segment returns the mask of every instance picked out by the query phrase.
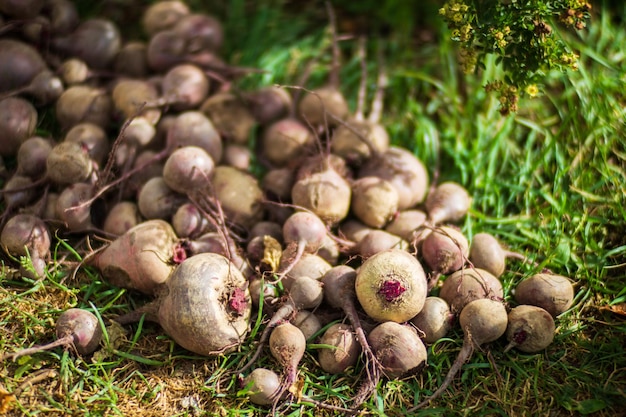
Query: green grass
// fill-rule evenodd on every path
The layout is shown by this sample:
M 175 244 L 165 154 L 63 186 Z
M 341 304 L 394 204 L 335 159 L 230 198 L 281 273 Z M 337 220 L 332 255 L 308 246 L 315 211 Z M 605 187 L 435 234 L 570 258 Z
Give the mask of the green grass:
M 614 14 L 598 12 L 587 31 L 577 36 L 564 34 L 582 57 L 578 73 L 549 74 L 544 97 L 521 101 L 519 114 L 501 117 L 496 97 L 487 96 L 481 87 L 499 73 L 493 61 L 487 61 L 485 70 L 467 77 L 459 72 L 455 50 L 440 22 L 433 18 L 427 29 L 435 40 L 418 44 L 393 32 L 381 41 L 370 40 L 368 69 L 372 77 L 376 74 L 375 47 L 384 47 L 389 83 L 386 96 L 384 121 L 395 143 L 410 147 L 424 162 L 433 176 L 462 183 L 473 196 L 472 211 L 461 226 L 468 237 L 483 230 L 497 235 L 510 249 L 520 252 L 558 274 L 569 276 L 576 282 L 576 301 L 571 310 L 558 317 L 555 341 L 542 354 L 529 355 L 512 350 L 503 354 L 504 341 L 495 342 L 475 353 L 443 397 L 415 416 L 530 416 L 621 415 L 626 399 L 626 323 L 619 307 L 626 303 L 626 212 L 625 59 L 626 33 L 622 30 L 623 6 L 614 6 Z M 267 409 L 249 404 L 237 378 L 231 374 L 254 350 L 255 344 L 244 344 L 239 352 L 219 358 L 200 358 L 180 348 L 156 326 L 147 322 L 124 330 L 111 328 L 108 320 L 147 301 L 108 284 L 93 269 L 82 267 L 74 278 L 71 273 L 87 250 L 85 242 L 59 240 L 52 257 L 57 261 L 41 283 L 25 279 L 14 273 L 15 262 L 6 258 L 0 282 L 0 352 L 11 352 L 21 347 L 45 343 L 54 339 L 54 320 L 65 308 L 77 306 L 97 311 L 109 331 L 105 346 L 92 358 L 83 359 L 59 348 L 0 365 L 0 387 L 18 395 L 10 414 L 31 416 L 68 415 L 159 415 L 266 415 Z M 320 86 L 327 78 L 329 58 L 319 52 L 328 39 L 324 31 L 325 13 L 312 2 L 302 13 L 286 12 L 279 0 L 253 3 L 240 0 L 217 3 L 215 12 L 225 19 L 230 63 L 264 69 L 265 73 L 248 76 L 237 85 L 244 89 L 270 84 L 293 85 L 309 60 L 321 55 L 308 86 Z M 402 415 L 438 387 L 461 347 L 462 335 L 458 329 L 429 348 L 428 365 L 419 375 L 400 380 L 381 380 L 375 395 L 364 405 L 367 415 Z M 349 406 L 361 379 L 361 365 L 344 375 L 330 376 L 319 372 L 314 348 L 308 349 L 299 373 L 305 397 L 338 406 Z M 342 87 L 354 109 L 360 73 L 352 42 L 343 42 L 344 62 L 341 73 Z M 320 409 L 305 400 L 279 405 L 278 412 L 291 416 L 335 415 L 332 411 Z M 536 271 L 530 266 L 511 261 L 503 279 L 507 297 L 519 281 Z M 280 369 L 269 355 L 263 355 L 257 365 Z M 202 1 L 189 2 L 198 11 Z

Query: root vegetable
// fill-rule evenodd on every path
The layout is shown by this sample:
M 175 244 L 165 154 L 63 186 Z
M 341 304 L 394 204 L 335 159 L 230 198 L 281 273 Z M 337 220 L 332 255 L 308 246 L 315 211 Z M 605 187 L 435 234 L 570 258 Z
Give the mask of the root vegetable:
M 469 258 L 474 267 L 484 269 L 492 273 L 494 276 L 499 277 L 504 272 L 507 258 L 517 259 L 537 267 L 537 264 L 520 253 L 510 251 L 503 248 L 498 240 L 492 235 L 488 233 L 479 233 L 474 236 L 470 247 Z
M 199 110 L 206 114 L 212 122 L 222 137 L 234 144 L 243 145 L 247 145 L 252 129 L 255 124 L 255 120 L 242 99 L 234 94 L 229 92 L 219 92 L 212 95 L 203 102 Z
M 505 349 L 507 351 L 514 347 L 523 352 L 532 353 L 538 352 L 544 349 L 552 343 L 555 332 L 555 325 L 553 317 L 547 311 L 540 307 L 525 305 L 521 305 L 512 309 L 508 315 L 508 324 L 506 332 L 506 337 L 509 343 Z
M 286 299 L 279 309 L 275 312 L 262 333 L 258 343 L 257 348 L 254 354 L 247 364 L 242 367 L 238 372 L 243 372 L 255 363 L 260 355 L 263 347 L 269 336 L 279 327 L 290 320 L 299 310 L 308 309 L 314 309 L 320 305 L 324 297 L 322 289 L 322 285 L 319 281 L 309 277 L 303 276 L 294 281 L 290 288 Z M 306 339 L 302 334 L 303 343 L 306 344 Z M 303 333 L 296 327 L 292 326 L 301 334 Z
M 235 349 L 243 342 L 248 330 L 251 307 L 251 302 L 246 280 L 239 270 L 224 256 L 212 253 L 204 253 L 187 258 L 174 271 L 165 284 L 165 295 L 158 299 L 158 321 L 168 335 L 184 348 L 197 354 L 209 356 L 229 352 Z
M 113 63 L 114 71 L 117 74 L 124 75 L 129 77 L 138 79 L 147 77 L 149 70 L 147 59 L 147 43 L 136 41 L 132 41 L 124 44 L 116 55 Z
M 54 146 L 51 150 L 46 161 L 46 169 L 47 177 L 56 184 L 72 184 L 87 181 L 94 171 L 94 163 L 91 159 L 87 149 L 77 142 L 69 141 L 64 141 Z
M 177 193 L 168 186 L 162 177 L 155 177 L 150 179 L 142 186 L 137 198 L 137 202 L 140 212 L 145 219 L 170 219 L 180 206 L 188 200 L 184 195 Z
M 279 388 L 273 395 L 275 402 L 286 392 L 296 380 L 297 376 L 297 370 L 306 348 L 306 339 L 300 330 L 289 322 L 286 322 L 274 328 L 270 336 L 269 341 L 270 352 L 284 370 L 281 379 L 281 383 Z
M 200 193 L 207 189 L 215 164 L 212 158 L 204 149 L 194 146 L 187 146 L 176 149 L 167 159 L 163 169 L 163 179 L 168 186 L 174 191 L 181 194 L 187 194 Z
M 6 216 L 18 208 L 27 206 L 30 203 L 36 198 L 38 193 L 37 184 L 34 183 L 31 178 L 19 175 L 14 175 L 8 180 L 7 180 L 2 189 L 5 205 L 4 212 L 0 218 L 2 222 Z
M 76 308 L 71 308 L 62 313 L 58 318 L 56 324 L 56 334 L 57 340 L 46 345 L 37 346 L 19 351 L 5 356 L 15 361 L 19 357 L 29 355 L 54 348 L 59 346 L 72 347 L 81 355 L 88 355 L 96 351 L 100 344 L 103 333 L 99 322 L 96 316 L 92 313 L 88 311 Z
M 514 290 L 514 297 L 517 303 L 537 306 L 547 310 L 554 318 L 567 310 L 572 306 L 574 297 L 574 290 L 570 279 L 566 277 L 554 274 L 540 273 L 532 276 L 520 282 Z
M 115 204 L 109 211 L 105 219 L 103 226 L 103 230 L 107 233 L 109 233 L 114 236 L 121 236 L 133 227 L 134 227 L 141 222 L 141 217 L 136 203 L 129 201 L 121 201 Z
M 378 158 L 371 158 L 363 164 L 359 170 L 358 177 L 375 176 L 379 177 L 389 182 L 395 187 L 399 197 L 398 208 L 400 210 L 411 208 L 424 200 L 428 187 L 428 174 L 422 162 L 411 152 L 403 148 L 395 146 L 392 146 Z
M 52 149 L 52 141 L 38 136 L 33 136 L 33 137 L 26 139 L 20 146 L 17 152 L 17 173 L 35 179 L 42 177 L 46 174 L 46 161 Z
M 410 209 L 397 212 L 385 228 L 386 231 L 402 238 L 405 240 L 414 244 L 424 239 L 426 230 L 422 228 L 426 222 L 426 213 L 420 210 L 414 209 Z
M 304 253 L 298 262 L 296 262 L 288 273 L 282 280 L 283 286 L 288 289 L 290 288 L 293 282 L 303 276 L 310 277 L 314 279 L 320 279 L 332 266 L 322 257 L 316 254 Z M 291 265 L 293 258 L 293 251 L 289 251 L 289 247 L 284 251 L 278 271 L 284 271 L 285 265 Z
M 318 350 L 318 361 L 322 369 L 326 372 L 332 374 L 339 374 L 345 372 L 348 367 L 352 367 L 357 363 L 361 350 L 351 326 L 343 323 L 338 323 L 329 327 L 324 333 L 318 342 L 322 345 L 327 345 L 330 347 L 323 347 Z
M 284 118 L 273 123 L 264 129 L 261 138 L 261 153 L 271 164 L 277 167 L 282 167 L 304 155 L 307 149 L 313 145 L 313 137 L 310 131 L 306 126 L 296 119 L 292 118 Z
M 46 64 L 38 51 L 34 47 L 27 43 L 21 41 L 10 39 L 0 39 L 0 71 L 3 75 L 0 80 L 0 93 L 12 91 L 23 87 L 29 84 L 37 74 L 39 74 L 47 68 Z
M 158 1 L 146 7 L 143 13 L 141 22 L 144 32 L 149 36 L 153 35 L 158 32 L 172 28 L 182 17 L 190 14 L 190 9 L 183 1 Z
M 326 86 L 312 91 L 303 97 L 298 106 L 298 114 L 305 122 L 310 124 L 315 127 L 323 126 L 327 123 L 331 128 L 338 124 L 336 119 L 343 120 L 349 115 L 349 107 L 344 97 L 339 90 L 332 86 Z
M 447 226 L 443 226 L 435 229 L 423 240 L 421 247 L 421 253 L 424 260 L 429 267 L 433 270 L 434 274 L 429 280 L 429 288 L 432 289 L 436 284 L 441 274 L 449 274 L 462 268 L 466 262 L 467 257 L 469 253 L 469 243 L 463 234 L 457 229 Z
M 327 234 L 324 239 L 317 253 L 318 255 L 331 265 L 337 265 L 339 258 L 341 254 L 341 250 L 338 243 L 334 238 Z
M 19 19 L 26 19 L 33 18 L 39 14 L 44 5 L 44 0 L 2 0 L 0 3 L 0 12 L 8 16 Z
M 295 252 L 292 258 L 285 262 L 281 259 L 281 265 L 279 279 L 283 279 L 300 260 L 305 252 L 310 253 L 315 253 L 320 247 L 327 233 L 326 227 L 319 217 L 312 213 L 306 212 L 296 212 L 289 217 L 283 225 L 283 238 L 286 244 L 290 246 Z M 290 252 L 284 251 L 283 256 Z
M 181 113 L 177 116 L 168 130 L 167 137 L 167 146 L 171 149 L 184 146 L 197 146 L 203 149 L 210 155 L 214 162 L 222 160 L 223 147 L 222 140 L 212 122 L 202 113 L 198 111 L 186 111 Z
M 346 238 L 349 241 L 353 242 L 358 245 L 368 233 L 375 229 L 369 227 L 360 221 L 350 218 L 340 224 L 339 227 L 340 234 Z
M 225 147 L 223 156 L 222 163 L 226 165 L 231 166 L 245 172 L 246 171 L 250 171 L 251 166 L 254 156 L 250 149 L 247 146 L 234 144 L 227 144 Z
M 191 203 L 184 203 L 177 209 L 175 214 L 172 217 L 171 223 L 177 236 L 181 238 L 194 238 L 202 234 L 211 230 L 211 226 L 203 213 L 199 210 L 195 204 Z
M 375 320 L 380 322 L 390 320 L 398 323 L 407 321 L 419 313 L 423 307 L 427 293 L 426 278 L 422 267 L 418 260 L 407 252 L 399 249 L 391 249 L 378 253 L 367 259 L 358 270 L 355 285 L 356 294 L 360 304 L 368 315 Z
M 279 241 L 283 241 L 282 229 L 283 229 L 281 225 L 275 222 L 267 221 L 262 221 L 257 223 L 250 229 L 248 239 L 252 239 L 258 237 L 270 236 Z
M 54 73 L 48 69 L 44 69 L 44 70 L 35 75 L 29 83 L 21 87 L 2 94 L 2 97 L 5 97 L 17 95 L 25 95 L 32 99 L 37 106 L 42 106 L 52 103 L 58 99 L 63 92 L 64 88 L 61 79 Z
M 52 33 L 59 34 L 67 34 L 74 30 L 80 23 L 80 19 L 78 11 L 75 4 L 70 0 L 47 0 L 43 10 L 50 20 Z
M 304 335 L 306 340 L 310 339 L 322 329 L 322 325 L 318 317 L 313 313 L 309 311 L 305 310 L 299 310 L 291 321 L 294 325 L 300 329 Z
M 291 95 L 283 88 L 271 86 L 257 90 L 245 95 L 245 101 L 248 103 L 252 113 L 260 125 L 265 126 L 286 116 L 293 105 Z
M 38 119 L 37 111 L 29 101 L 18 97 L 9 97 L 0 100 L 0 136 L 3 140 L 0 140 L 0 156 L 14 156 L 23 142 L 32 136 L 36 127 Z
M 83 204 L 90 200 L 94 195 L 94 186 L 84 183 L 76 183 L 66 187 L 60 194 L 56 202 L 56 216 L 65 226 L 69 231 L 76 232 L 83 232 L 94 227 L 92 220 L 92 204 Z
M 173 67 L 165 74 L 161 83 L 162 98 L 153 103 L 149 103 L 150 106 L 156 105 L 159 106 L 170 105 L 174 111 L 187 111 L 198 107 L 206 98 L 208 94 L 210 85 L 209 80 L 203 71 L 195 65 L 189 64 L 181 64 Z
M 30 253 L 31 258 L 48 258 L 50 247 L 50 233 L 47 226 L 42 220 L 35 216 L 30 214 L 17 214 L 9 219 L 4 226 L 0 237 L 0 241 L 4 250 L 13 256 L 25 256 Z
M 487 233 L 479 233 L 474 236 L 470 247 L 469 258 L 470 261 L 474 266 L 488 271 L 496 277 L 500 277 L 505 270 L 506 256 L 504 251 L 495 237 Z
M 83 85 L 76 85 L 68 88 L 62 93 L 55 104 L 57 120 L 63 129 L 68 129 L 80 123 L 90 122 L 105 129 L 109 126 L 112 105 L 112 100 L 110 96 L 100 89 Z
M 100 166 L 101 166 L 109 154 L 110 146 L 108 138 L 103 128 L 92 123 L 79 123 L 72 127 L 66 134 L 64 140 L 66 142 L 74 142 L 79 144 L 82 148 L 87 150 L 88 156 Z
M 277 287 L 273 284 L 259 278 L 251 278 L 249 284 L 249 290 L 253 306 L 257 308 L 261 307 L 260 303 L 261 297 L 261 291 L 263 294 L 263 304 L 262 308 L 265 313 L 274 313 L 274 306 L 278 301 L 280 295 Z
M 384 153 L 388 149 L 390 140 L 387 132 L 382 125 L 366 120 L 349 120 L 344 124 L 342 124 L 334 131 L 331 143 L 331 151 L 336 154 L 344 158 L 353 166 L 359 166 L 374 155 L 378 155 Z
M 445 336 L 452 326 L 454 321 L 454 317 L 447 302 L 443 299 L 439 297 L 430 296 L 426 298 L 423 309 L 411 320 L 411 323 L 416 326 L 421 337 L 426 343 L 433 343 Z
M 106 69 L 111 63 L 121 46 L 121 35 L 116 25 L 112 22 L 106 19 L 98 18 L 94 18 L 83 21 L 71 34 L 63 36 L 59 36 L 52 39 L 52 46 L 63 53 L 83 60 L 87 63 L 89 67 L 97 69 Z
M 307 177 L 296 181 L 291 192 L 292 201 L 294 205 L 310 210 L 318 216 L 326 223 L 332 225 L 337 223 L 344 219 L 349 213 L 351 198 L 351 188 L 348 182 L 338 173 L 334 169 L 330 168 L 321 172 L 317 172 Z
M 390 249 L 407 250 L 409 246 L 408 242 L 397 236 L 379 229 L 373 229 L 363 237 L 361 239 L 355 248 L 356 252 L 364 259 L 367 259 L 376 254 Z
M 422 255 L 430 268 L 434 271 L 443 274 L 449 274 L 462 268 L 469 253 L 469 245 L 464 235 L 458 230 L 448 226 L 443 226 L 434 230 L 426 238 L 422 244 Z
M 152 295 L 156 293 L 159 286 L 166 281 L 174 269 L 176 261 L 182 261 L 178 239 L 172 228 L 167 222 L 160 220 L 148 220 L 137 225 L 115 240 L 101 252 L 95 255 L 91 263 L 101 271 L 103 275 L 112 285 L 133 289 Z
M 261 185 L 266 194 L 273 199 L 284 202 L 291 200 L 291 191 L 296 178 L 292 168 L 276 168 L 268 170 L 262 178 Z
M 375 228 L 383 228 L 397 211 L 399 198 L 396 189 L 388 182 L 377 177 L 361 177 L 352 184 L 352 191 L 351 210 L 358 219 L 368 226 Z
M 476 348 L 488 343 L 495 341 L 505 333 L 507 326 L 507 315 L 505 307 L 501 302 L 486 298 L 475 300 L 467 304 L 461 312 L 459 319 L 464 335 L 464 339 L 462 348 L 440 387 L 434 393 L 412 409 L 407 411 L 413 412 L 417 409 L 425 406 L 445 392 L 448 387 L 465 362 L 470 358 Z
M 484 298 L 502 300 L 504 296 L 503 288 L 501 283 L 497 278 L 487 271 L 477 268 L 458 270 L 447 277 L 444 281 L 439 293 L 439 297 L 443 298 L 450 306 L 452 312 L 456 314 L 462 311 L 465 305 L 474 300 Z
M 129 119 L 140 116 L 146 118 L 151 125 L 155 125 L 158 121 L 161 115 L 161 110 L 147 107 L 147 103 L 152 103 L 158 98 L 159 94 L 155 85 L 145 80 L 133 79 L 121 79 L 116 82 L 111 94 L 115 111 L 123 119 Z M 142 143 L 143 146 L 148 143 Z
M 332 268 L 325 273 L 321 279 L 324 286 L 324 297 L 326 301 L 331 307 L 343 310 L 353 328 L 356 339 L 360 346 L 361 350 L 365 356 L 365 363 L 367 368 L 367 372 L 370 377 L 374 377 L 380 373 L 379 364 L 369 344 L 364 330 L 361 324 L 356 307 L 356 300 L 357 300 L 355 288 L 357 273 L 352 267 L 345 265 L 339 265 Z
M 390 378 L 395 378 L 419 372 L 427 359 L 427 352 L 424 345 L 413 328 L 391 321 L 379 324 L 371 331 L 368 337 L 373 350 L 385 374 Z M 371 396 L 377 386 L 380 375 L 376 375 L 363 382 L 355 396 L 354 407 L 358 407 Z
M 258 405 L 271 405 L 275 400 L 276 394 L 280 387 L 280 376 L 275 372 L 265 368 L 256 368 L 244 379 L 243 383 L 247 394 L 251 402 Z
M 182 15 L 178 20 L 173 27 L 174 31 L 181 35 L 187 44 L 187 51 L 191 53 L 198 53 L 215 52 L 220 49 L 223 43 L 223 37 L 224 37 L 222 25 L 219 20 L 208 14 L 196 13 Z
M 369 333 L 369 341 L 376 356 L 383 367 L 385 373 L 390 379 L 417 372 L 427 359 L 427 354 L 425 346 L 417 334 L 411 327 L 391 321 L 379 324 Z
M 250 174 L 229 166 L 222 165 L 214 168 L 212 182 L 214 195 L 219 202 L 228 220 L 245 228 L 249 228 L 263 217 L 263 205 L 264 195 L 256 178 Z
M 429 220 L 432 225 L 437 225 L 444 222 L 456 222 L 465 216 L 469 210 L 471 203 L 470 197 L 466 189 L 459 184 L 454 182 L 443 182 L 436 187 L 427 197 L 425 205 L 429 216 Z

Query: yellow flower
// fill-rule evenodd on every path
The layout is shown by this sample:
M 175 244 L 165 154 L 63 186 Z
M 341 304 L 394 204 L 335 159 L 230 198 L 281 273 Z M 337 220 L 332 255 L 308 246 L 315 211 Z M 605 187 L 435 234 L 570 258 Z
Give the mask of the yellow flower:
M 538 95 L 539 91 L 538 87 L 534 84 L 533 84 L 526 86 L 525 92 L 532 98 L 536 97 Z
M 447 12 L 446 6 L 445 5 L 439 9 L 439 13 L 440 15 L 444 15 L 445 16 Z

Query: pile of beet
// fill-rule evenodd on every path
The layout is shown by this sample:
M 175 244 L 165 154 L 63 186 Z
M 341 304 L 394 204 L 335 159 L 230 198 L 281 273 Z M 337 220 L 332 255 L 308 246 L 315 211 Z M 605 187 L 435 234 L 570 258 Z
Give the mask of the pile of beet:
M 201 356 L 225 355 L 245 348 L 251 353 L 236 374 L 254 404 L 275 406 L 290 396 L 308 342 L 314 342 L 321 373 L 361 375 L 360 388 L 346 409 L 357 411 L 370 397 L 380 379 L 415 376 L 428 364 L 427 348 L 460 324 L 464 345 L 439 390 L 407 407 L 422 408 L 445 391 L 474 351 L 501 338 L 522 352 L 541 352 L 553 341 L 556 318 L 572 306 L 574 292 L 571 279 L 538 268 L 523 256 L 506 250 L 490 233 L 465 236 L 458 224 L 467 216 L 472 200 L 462 185 L 452 182 L 430 183 L 429 170 L 412 150 L 394 145 L 381 121 L 386 74 L 381 70 L 369 114 L 365 115 L 365 71 L 357 107 L 353 113 L 341 92 L 338 74 L 340 54 L 333 29 L 333 64 L 327 84 L 315 90 L 266 87 L 253 91 L 238 90 L 236 80 L 250 69 L 234 68 L 222 59 L 223 25 L 213 16 L 192 11 L 181 1 L 159 1 L 145 8 L 141 22 L 146 40 L 124 39 L 115 23 L 101 17 L 82 20 L 70 0 L 0 1 L 3 26 L 0 39 L 0 153 L 5 165 L 2 193 L 4 209 L 0 220 L 2 255 L 16 266 L 24 256 L 32 262 L 19 273 L 32 279 L 43 279 L 52 267 L 50 249 L 55 236 L 76 238 L 97 236 L 107 243 L 84 255 L 84 267 L 94 268 L 110 283 L 154 300 L 125 316 L 104 318 L 127 325 L 142 318 L 155 322 L 182 347 Z M 98 349 L 105 323 L 73 309 L 59 316 L 58 343 L 5 353 L 4 360 L 64 345 L 83 356 Z M 507 270 L 507 258 L 528 262 L 530 274 L 517 285 L 512 299 L 505 299 L 501 277 Z M 53 109 L 59 134 L 37 136 L 39 114 Z M 256 341 L 247 337 L 259 309 L 268 317 Z M 274 369 L 256 367 L 259 356 L 272 355 Z M 365 60 L 364 39 L 358 39 L 354 49 Z

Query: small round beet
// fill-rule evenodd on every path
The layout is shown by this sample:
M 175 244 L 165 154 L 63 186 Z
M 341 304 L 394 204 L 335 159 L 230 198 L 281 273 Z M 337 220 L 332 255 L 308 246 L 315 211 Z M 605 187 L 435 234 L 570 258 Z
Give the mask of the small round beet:
M 545 273 L 538 273 L 520 282 L 515 289 L 514 294 L 515 300 L 520 304 L 525 304 L 537 306 L 543 308 L 555 317 L 569 309 L 573 305 L 574 289 L 571 280 L 566 277 L 558 275 Z
M 244 385 L 247 390 L 247 394 L 251 402 L 258 405 L 271 405 L 275 400 L 275 393 L 278 392 L 280 385 L 280 378 L 276 372 L 265 368 L 255 368 L 244 380 Z
M 506 332 L 506 336 L 509 343 L 506 350 L 514 347 L 523 352 L 532 353 L 538 352 L 544 349 L 553 342 L 555 331 L 555 323 L 553 318 L 547 311 L 540 307 L 525 305 L 521 305 L 512 309 L 508 315 L 508 324 Z

